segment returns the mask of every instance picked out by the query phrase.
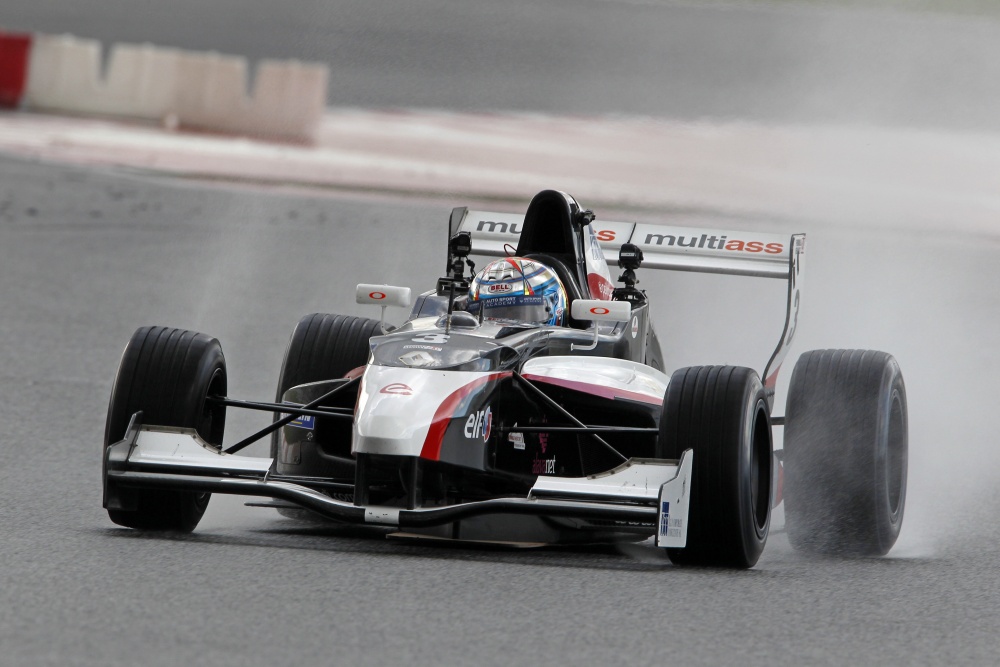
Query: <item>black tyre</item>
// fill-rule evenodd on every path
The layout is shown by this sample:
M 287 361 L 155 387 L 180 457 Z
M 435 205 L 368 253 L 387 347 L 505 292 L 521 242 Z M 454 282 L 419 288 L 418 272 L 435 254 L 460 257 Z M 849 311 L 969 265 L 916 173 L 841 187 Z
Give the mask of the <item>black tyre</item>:
M 897 361 L 885 352 L 858 350 L 817 350 L 802 354 L 793 371 L 787 401 L 784 445 L 786 530 L 792 547 L 807 552 L 853 556 L 885 555 L 893 546 L 901 528 L 906 495 L 908 446 L 907 405 L 904 381 Z
M 225 407 L 206 402 L 208 395 L 227 395 L 226 365 L 219 341 L 204 334 L 164 327 L 142 327 L 134 333 L 123 354 L 110 399 L 105 432 L 105 447 L 122 439 L 133 413 L 141 411 L 143 424 L 149 425 L 194 428 L 207 443 L 221 447 L 225 425 Z M 162 490 L 123 490 L 126 509 L 109 509 L 108 513 L 114 523 L 135 529 L 190 531 L 198 524 L 209 502 L 210 494 Z
M 301 319 L 293 332 L 283 361 L 276 394 L 276 401 L 280 402 L 287 389 L 300 384 L 342 378 L 351 371 L 366 364 L 370 353 L 369 338 L 381 334 L 380 322 L 369 318 L 318 313 L 305 316 Z M 271 457 L 277 459 L 281 440 L 281 431 L 272 435 Z
M 657 448 L 658 458 L 679 458 L 684 450 L 691 448 L 694 454 L 686 547 L 679 549 L 666 549 L 670 560 L 676 564 L 749 568 L 756 563 L 764 548 L 768 534 L 771 504 L 772 446 L 769 412 L 764 389 L 756 372 L 749 368 L 726 366 L 704 366 L 680 369 L 672 374 L 663 404 Z

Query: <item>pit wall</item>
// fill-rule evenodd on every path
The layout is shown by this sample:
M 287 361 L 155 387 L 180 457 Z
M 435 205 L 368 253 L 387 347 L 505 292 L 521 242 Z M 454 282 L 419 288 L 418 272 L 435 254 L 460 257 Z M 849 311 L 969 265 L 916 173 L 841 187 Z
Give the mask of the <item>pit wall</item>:
M 102 72 L 102 43 L 66 35 L 0 33 L 0 107 L 93 116 L 121 117 L 153 121 L 167 126 L 306 142 L 313 141 L 325 110 L 329 70 L 325 64 L 270 60 L 259 61 L 248 95 L 249 65 L 246 58 L 209 52 L 194 52 L 143 44 L 114 44 L 111 48 L 106 71 Z

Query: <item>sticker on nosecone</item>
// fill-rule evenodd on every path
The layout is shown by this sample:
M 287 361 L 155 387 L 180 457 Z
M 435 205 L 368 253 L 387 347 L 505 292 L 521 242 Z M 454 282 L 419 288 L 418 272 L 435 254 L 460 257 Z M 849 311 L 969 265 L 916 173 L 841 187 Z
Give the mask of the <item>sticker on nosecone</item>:
M 513 444 L 514 449 L 521 450 L 525 450 L 525 441 L 524 434 L 520 432 L 511 432 L 508 436 L 508 441 Z M 517 422 L 513 425 L 517 428 Z
M 312 430 L 315 428 L 315 417 L 311 415 L 300 415 L 293 421 L 288 424 L 288 426 L 305 429 Z

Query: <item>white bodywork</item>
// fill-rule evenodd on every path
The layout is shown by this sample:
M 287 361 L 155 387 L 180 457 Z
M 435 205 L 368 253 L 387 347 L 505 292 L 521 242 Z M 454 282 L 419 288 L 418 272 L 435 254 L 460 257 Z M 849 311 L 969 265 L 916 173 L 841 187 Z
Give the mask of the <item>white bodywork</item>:
M 551 356 L 532 359 L 523 364 L 522 373 L 526 379 L 554 384 L 608 398 L 620 398 L 658 404 L 662 402 L 669 380 L 667 375 L 651 367 L 625 360 L 597 357 L 567 356 Z
M 658 502 L 659 518 L 655 545 L 666 548 L 682 548 L 686 546 L 693 460 L 693 450 L 686 450 L 681 456 L 676 476 L 661 486 Z
M 507 374 L 390 367 L 370 365 L 366 369 L 359 393 L 352 446 L 352 453 L 404 456 L 420 456 L 439 444 L 443 430 L 453 418 L 471 416 L 470 405 L 478 389 Z M 522 373 L 526 379 L 557 385 L 598 396 L 660 404 L 669 381 L 668 376 L 650 367 L 628 361 L 596 357 L 553 356 L 531 359 L 522 366 Z M 439 432 L 430 433 L 435 424 Z
M 352 446 L 353 453 L 405 456 L 420 456 L 431 428 L 434 422 L 468 414 L 467 404 L 475 389 L 501 374 L 458 371 L 388 367 L 371 365 L 366 368 L 359 393 Z
M 566 498 L 592 499 L 627 499 L 631 501 L 647 501 L 656 500 L 659 518 L 657 525 L 656 546 L 667 548 L 683 548 L 686 544 L 693 461 L 693 452 L 687 449 L 676 464 L 663 461 L 648 461 L 631 459 L 614 470 L 584 478 L 539 477 L 529 494 L 528 499 L 550 496 Z
M 638 499 L 651 500 L 658 499 L 662 485 L 675 478 L 678 472 L 678 466 L 666 462 L 654 461 L 640 461 L 631 459 L 617 468 L 603 473 L 582 478 L 543 476 L 539 477 L 529 493 L 529 498 L 550 495 L 589 497 L 597 495 L 613 497 L 624 496 Z
M 222 453 L 201 439 L 194 429 L 187 429 L 156 426 L 151 429 L 143 426 L 135 440 L 135 447 L 128 458 L 131 463 L 149 466 L 165 465 L 192 468 L 216 469 L 221 466 L 229 470 L 249 472 L 268 472 L 274 459 Z

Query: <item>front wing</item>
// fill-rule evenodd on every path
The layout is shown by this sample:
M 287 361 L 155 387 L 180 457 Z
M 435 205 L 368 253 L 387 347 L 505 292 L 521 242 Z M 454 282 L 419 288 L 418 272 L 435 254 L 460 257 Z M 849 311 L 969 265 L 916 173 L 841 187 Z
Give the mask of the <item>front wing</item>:
M 274 475 L 273 459 L 227 454 L 204 442 L 194 430 L 140 425 L 136 414 L 123 440 L 107 446 L 104 462 L 104 506 L 109 509 L 129 510 L 127 489 L 165 489 L 268 497 L 289 502 L 328 518 L 347 523 L 406 528 L 428 528 L 483 515 L 525 515 L 649 525 L 655 533 L 658 547 L 685 547 L 693 452 L 686 450 L 679 461 L 632 459 L 611 471 L 583 478 L 539 477 L 526 497 L 506 497 L 440 506 L 411 508 L 357 504 L 332 498 L 319 490 L 325 483 L 317 478 L 299 478 Z

